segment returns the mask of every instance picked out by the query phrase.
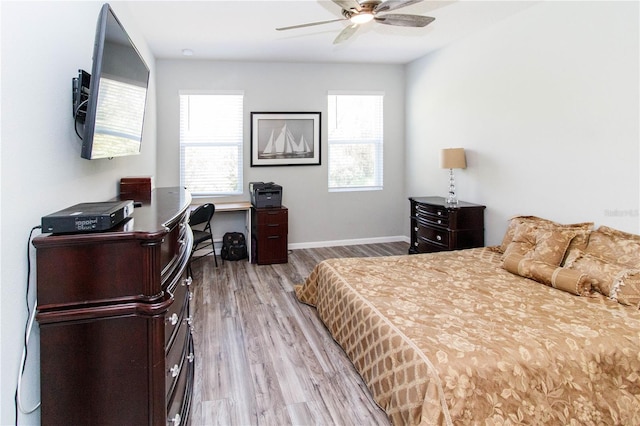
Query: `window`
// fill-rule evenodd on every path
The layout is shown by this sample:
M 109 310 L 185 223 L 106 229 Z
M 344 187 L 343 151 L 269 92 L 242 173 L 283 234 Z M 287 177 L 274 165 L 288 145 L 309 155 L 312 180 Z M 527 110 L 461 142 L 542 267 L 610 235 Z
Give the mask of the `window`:
M 194 197 L 221 195 L 242 194 L 243 188 L 243 94 L 239 92 L 192 93 L 180 92 L 180 184 L 188 189 Z
M 329 173 L 328 186 L 330 191 L 380 190 L 383 186 L 383 94 L 377 93 L 360 94 L 356 93 L 340 93 L 330 92 L 328 96 L 328 116 Z

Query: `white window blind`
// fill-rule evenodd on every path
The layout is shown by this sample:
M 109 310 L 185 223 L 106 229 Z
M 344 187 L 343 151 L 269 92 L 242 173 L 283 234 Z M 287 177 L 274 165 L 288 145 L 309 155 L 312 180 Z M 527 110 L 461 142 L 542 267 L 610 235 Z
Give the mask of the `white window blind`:
M 208 93 L 192 93 L 180 92 L 180 185 L 187 188 L 194 197 L 234 194 L 241 194 L 243 190 L 243 98 L 242 92 Z
M 328 167 L 329 171 L 328 186 L 330 191 L 378 190 L 383 188 L 383 94 L 334 93 L 330 92 L 328 96 L 328 136 L 329 154 Z

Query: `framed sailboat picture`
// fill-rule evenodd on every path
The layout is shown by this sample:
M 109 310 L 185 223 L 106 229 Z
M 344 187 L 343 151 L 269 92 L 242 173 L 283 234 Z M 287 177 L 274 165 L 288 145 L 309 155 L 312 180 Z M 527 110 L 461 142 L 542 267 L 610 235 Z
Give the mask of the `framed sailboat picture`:
M 280 166 L 303 165 L 321 165 L 321 145 L 320 140 L 321 112 L 251 112 L 251 166 Z

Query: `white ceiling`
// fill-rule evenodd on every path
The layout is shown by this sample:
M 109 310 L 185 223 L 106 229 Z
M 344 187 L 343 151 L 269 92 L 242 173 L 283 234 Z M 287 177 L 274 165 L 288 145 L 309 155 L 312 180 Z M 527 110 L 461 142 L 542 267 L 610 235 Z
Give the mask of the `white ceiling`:
M 373 22 L 362 27 L 354 37 L 339 45 L 334 45 L 333 40 L 346 25 L 346 21 L 279 32 L 274 29 L 278 27 L 342 18 L 340 7 L 329 0 L 226 0 L 204 1 L 131 1 L 125 3 L 135 21 L 136 26 L 157 58 L 184 58 L 182 51 L 187 48 L 193 51 L 193 59 L 257 61 L 382 63 L 404 64 L 468 35 L 481 30 L 530 6 L 536 2 L 514 1 L 486 1 L 458 0 L 438 1 L 426 0 L 392 12 L 436 17 L 434 22 L 423 28 L 408 28 L 385 25 Z

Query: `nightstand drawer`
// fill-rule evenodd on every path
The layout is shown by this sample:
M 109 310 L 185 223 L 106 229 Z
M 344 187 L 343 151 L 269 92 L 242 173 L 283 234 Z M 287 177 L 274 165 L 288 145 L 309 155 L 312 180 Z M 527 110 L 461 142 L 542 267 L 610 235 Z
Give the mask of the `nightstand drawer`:
M 449 211 L 445 208 L 437 206 L 429 205 L 422 205 L 418 204 L 416 207 L 415 215 L 417 219 L 425 222 L 430 223 L 436 224 L 442 226 L 447 227 L 449 223 Z
M 428 204 L 416 204 L 416 212 L 419 214 L 428 215 L 436 217 L 448 217 L 448 210 L 444 206 L 440 206 Z
M 419 222 L 425 225 L 433 225 L 440 226 L 446 228 L 450 225 L 449 216 L 437 217 L 429 215 L 422 215 L 417 212 L 416 218 Z
M 413 244 L 413 245 L 410 249 L 410 254 L 417 253 L 431 253 L 436 252 L 443 251 L 443 247 L 439 246 L 425 240 L 421 239 L 417 239 Z
M 445 229 L 440 229 L 428 226 L 422 226 L 418 225 L 416 233 L 418 239 L 423 239 L 435 244 L 445 247 L 449 247 L 449 239 L 450 233 Z

